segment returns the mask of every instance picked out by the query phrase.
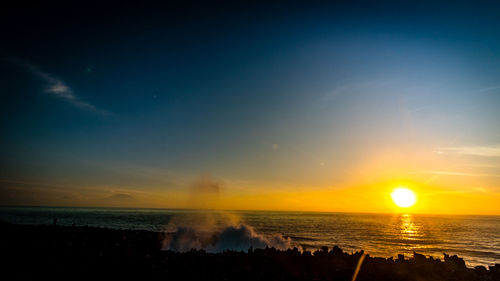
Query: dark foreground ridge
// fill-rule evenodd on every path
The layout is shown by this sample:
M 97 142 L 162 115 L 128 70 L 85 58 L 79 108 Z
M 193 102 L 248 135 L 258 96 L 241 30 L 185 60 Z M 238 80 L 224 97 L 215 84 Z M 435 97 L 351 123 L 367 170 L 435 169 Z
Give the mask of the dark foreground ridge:
M 164 234 L 145 231 L 117 230 L 85 227 L 15 225 L 1 223 L 1 234 L 2 276 L 8 278 L 4 280 L 175 280 L 351 280 L 356 267 L 363 253 L 347 254 L 337 247 L 330 250 L 326 248 L 312 253 L 307 251 L 301 252 L 296 249 L 281 251 L 272 248 L 251 250 L 247 253 L 230 251 L 216 254 L 198 250 L 181 253 L 161 250 Z M 462 258 L 445 255 L 444 260 L 427 258 L 419 253 L 406 260 L 401 256 L 397 259 L 388 259 L 365 256 L 356 280 L 471 280 L 500 280 L 500 264 L 486 268 L 481 266 L 473 268 L 467 268 Z

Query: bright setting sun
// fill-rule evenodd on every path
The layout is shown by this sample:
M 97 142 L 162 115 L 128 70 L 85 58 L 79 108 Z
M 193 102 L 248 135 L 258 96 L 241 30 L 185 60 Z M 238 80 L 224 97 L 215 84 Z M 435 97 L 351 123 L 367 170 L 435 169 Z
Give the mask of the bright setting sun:
M 407 188 L 403 187 L 399 187 L 399 188 L 394 189 L 392 193 L 391 192 L 391 197 L 393 201 L 396 205 L 400 207 L 405 208 L 413 206 L 416 202 L 416 197 L 415 193 L 411 190 Z

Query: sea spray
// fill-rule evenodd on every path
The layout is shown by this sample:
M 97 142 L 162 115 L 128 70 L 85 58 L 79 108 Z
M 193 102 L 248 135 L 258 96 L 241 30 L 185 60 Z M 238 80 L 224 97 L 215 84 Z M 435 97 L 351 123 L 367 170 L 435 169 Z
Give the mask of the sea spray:
M 265 236 L 257 233 L 251 226 L 238 222 L 236 216 L 233 214 L 222 212 L 209 212 L 207 213 L 194 213 L 180 217 L 175 218 L 169 223 L 163 244 L 163 249 L 181 252 L 185 252 L 194 249 L 203 249 L 209 252 L 221 252 L 227 250 L 246 251 L 250 248 L 261 248 L 272 247 L 283 250 L 287 249 L 291 247 L 291 239 L 278 234 L 270 236 Z

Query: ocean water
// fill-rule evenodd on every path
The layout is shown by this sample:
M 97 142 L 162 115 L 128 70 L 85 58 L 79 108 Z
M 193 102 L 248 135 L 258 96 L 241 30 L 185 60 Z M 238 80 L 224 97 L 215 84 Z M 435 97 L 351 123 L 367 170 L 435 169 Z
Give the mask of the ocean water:
M 300 212 L 238 211 L 210 211 L 159 209 L 72 208 L 18 207 L 0 207 L 0 219 L 7 222 L 23 224 L 52 224 L 56 217 L 58 225 L 82 225 L 120 229 L 126 229 L 174 232 L 181 226 L 189 226 L 205 231 L 224 228 L 230 225 L 238 225 L 243 224 L 253 228 L 256 234 L 263 237 L 270 237 L 274 235 L 281 235 L 290 240 L 290 245 L 313 251 L 323 246 L 332 247 L 336 245 L 348 252 L 363 250 L 372 256 L 387 257 L 403 254 L 410 256 L 415 252 L 442 259 L 444 253 L 457 255 L 465 260 L 468 266 L 482 265 L 486 266 L 500 263 L 500 216 L 451 216 L 447 215 L 367 214 Z

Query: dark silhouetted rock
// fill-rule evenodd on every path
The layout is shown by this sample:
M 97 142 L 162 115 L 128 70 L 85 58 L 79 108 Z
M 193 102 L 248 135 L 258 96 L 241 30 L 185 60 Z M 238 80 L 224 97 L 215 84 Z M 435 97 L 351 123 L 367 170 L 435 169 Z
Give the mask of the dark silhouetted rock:
M 285 250 L 252 248 L 248 252 L 226 251 L 219 253 L 209 253 L 203 250 L 191 250 L 183 253 L 161 250 L 165 234 L 145 231 L 115 230 L 89 227 L 39 226 L 0 224 L 0 254 L 2 258 L 2 280 L 243 280 L 351 280 L 358 262 L 364 255 L 363 251 L 352 254 L 345 253 L 338 247 L 334 247 L 330 250 L 324 247 L 312 254 L 308 251 L 301 252 L 297 248 Z M 444 255 L 444 262 L 414 252 L 413 258 L 405 260 L 403 255 L 398 255 L 398 259 L 365 256 L 356 281 L 376 281 L 380 280 L 409 281 L 417 280 L 490 281 L 500 281 L 500 265 L 485 267 L 467 268 L 463 259 L 455 256 Z

